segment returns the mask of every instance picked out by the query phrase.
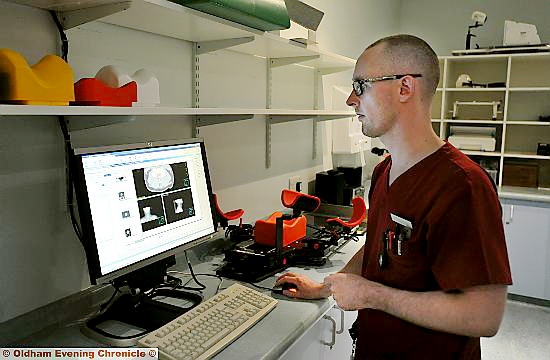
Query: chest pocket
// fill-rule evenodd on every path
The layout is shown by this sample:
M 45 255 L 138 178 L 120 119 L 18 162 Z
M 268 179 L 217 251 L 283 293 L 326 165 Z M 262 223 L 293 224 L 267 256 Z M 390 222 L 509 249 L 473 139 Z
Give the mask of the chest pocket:
M 388 251 L 387 265 L 381 272 L 384 282 L 388 285 L 403 289 L 415 291 L 425 290 L 433 283 L 433 279 L 426 252 L 425 241 L 422 241 L 422 237 L 413 229 L 408 238 L 399 238 L 399 231 L 396 231 L 391 247 Z

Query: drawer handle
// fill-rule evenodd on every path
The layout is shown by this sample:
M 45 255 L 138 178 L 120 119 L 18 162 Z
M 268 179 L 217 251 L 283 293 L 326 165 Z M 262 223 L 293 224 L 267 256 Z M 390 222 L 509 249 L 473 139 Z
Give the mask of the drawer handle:
M 506 220 L 506 224 L 508 224 L 512 223 L 514 212 L 514 205 L 510 205 L 510 215 L 508 219 Z
M 345 322 L 344 324 L 345 319 L 345 315 L 344 310 L 338 307 L 334 307 L 340 311 L 340 330 L 338 330 L 337 329 L 336 334 L 342 334 L 344 331 Z
M 321 344 L 323 344 L 330 347 L 331 350 L 334 345 L 335 345 L 336 339 L 336 321 L 331 317 L 327 315 L 326 314 L 323 318 L 330 321 L 332 324 L 332 331 L 331 342 L 320 341 L 323 343 Z

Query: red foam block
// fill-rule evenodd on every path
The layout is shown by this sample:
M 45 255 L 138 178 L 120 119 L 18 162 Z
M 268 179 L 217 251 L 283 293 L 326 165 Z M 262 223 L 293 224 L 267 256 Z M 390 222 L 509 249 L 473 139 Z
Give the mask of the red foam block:
M 131 107 L 133 102 L 137 102 L 137 83 L 134 81 L 128 83 L 118 88 L 113 88 L 106 85 L 100 80 L 93 78 L 83 78 L 74 84 L 75 92 L 75 100 L 72 104 L 77 105 L 110 106 Z

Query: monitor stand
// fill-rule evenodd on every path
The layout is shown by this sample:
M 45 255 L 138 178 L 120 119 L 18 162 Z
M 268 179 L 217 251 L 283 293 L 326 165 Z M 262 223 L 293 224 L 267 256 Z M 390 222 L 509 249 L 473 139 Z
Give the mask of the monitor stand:
M 135 345 L 139 338 L 173 320 L 193 308 L 202 301 L 202 297 L 198 294 L 172 288 L 163 288 L 155 289 L 151 285 L 151 278 L 166 272 L 168 266 L 175 262 L 175 258 L 168 261 L 164 260 L 150 265 L 142 269 L 137 273 L 132 273 L 131 277 L 115 280 L 115 286 L 123 282 L 131 287 L 137 285 L 136 281 L 140 277 L 143 286 L 143 281 L 150 287 L 140 287 L 154 289 L 149 292 L 143 292 L 133 295 L 129 293 L 121 295 L 112 302 L 105 311 L 87 321 L 81 330 L 84 334 L 102 343 L 113 346 L 124 347 Z M 140 274 L 146 273 L 147 277 L 142 277 Z M 158 284 L 162 283 L 164 276 L 162 277 Z

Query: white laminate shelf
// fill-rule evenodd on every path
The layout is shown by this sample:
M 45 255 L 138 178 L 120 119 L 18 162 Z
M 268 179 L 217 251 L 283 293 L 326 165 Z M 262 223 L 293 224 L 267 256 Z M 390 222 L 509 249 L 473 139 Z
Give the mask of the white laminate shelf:
M 279 36 L 275 34 L 258 30 L 214 16 L 165 0 L 135 0 L 131 1 L 113 0 L 84 0 L 80 1 L 68 0 L 9 0 L 9 1 L 46 10 L 55 10 L 60 12 L 65 27 L 70 27 L 77 23 L 95 20 L 92 13 L 96 13 L 98 20 L 107 23 L 193 42 L 205 49 L 229 48 L 234 51 L 266 58 L 294 58 L 303 65 L 319 69 L 329 73 L 353 68 L 356 60 L 325 51 L 315 46 L 308 46 Z M 127 4 L 126 9 L 104 16 L 100 9 L 115 4 Z M 235 45 L 231 43 L 231 39 L 247 39 L 245 42 Z
M 472 119 L 466 119 L 468 120 L 462 119 L 452 119 L 446 118 L 442 121 L 448 122 L 446 123 L 466 124 L 503 124 L 503 120 L 492 120 Z
M 550 92 L 550 87 L 511 87 L 508 89 L 512 92 Z
M 508 120 L 507 119 L 506 124 L 511 125 L 515 125 L 534 126 L 550 126 L 550 122 L 541 121 L 533 120 L 518 121 L 516 120 Z
M 348 110 L 327 110 L 273 109 L 252 109 L 230 108 L 195 108 L 170 106 L 132 107 L 96 106 L 63 106 L 19 105 L 0 105 L 0 115 L 9 116 L 49 116 L 54 115 L 71 116 L 128 115 L 217 115 L 221 116 L 226 115 L 263 115 L 286 116 L 338 117 L 350 117 L 355 116 L 355 112 Z
M 533 126 L 550 126 L 550 122 L 545 121 L 531 120 L 505 120 L 507 121 L 499 120 L 470 119 L 465 120 L 463 119 L 454 119 L 446 118 L 442 119 L 438 118 L 432 118 L 432 122 L 440 122 L 462 124 L 479 124 L 500 125 L 505 124 L 510 125 Z
M 452 92 L 502 92 L 506 90 L 507 89 L 503 87 L 489 88 L 470 88 L 464 87 L 466 88 L 445 88 L 445 91 Z
M 506 158 L 514 158 L 533 159 L 546 160 L 550 160 L 550 156 L 537 155 L 536 152 L 507 152 L 502 155 Z
M 464 154 L 469 155 L 481 156 L 494 157 L 500 157 L 502 153 L 498 152 L 485 151 L 465 150 L 461 150 Z
M 510 186 L 498 186 L 498 194 L 500 198 L 512 199 L 517 200 L 535 201 L 542 202 L 550 202 L 550 189 L 543 189 L 522 187 Z
M 445 91 L 450 92 L 502 92 L 508 90 L 511 92 L 550 92 L 550 87 L 512 87 L 504 88 L 506 87 L 484 88 L 470 88 L 466 87 L 462 88 L 451 87 L 449 88 L 445 88 Z M 440 91 L 442 90 L 437 89 Z

